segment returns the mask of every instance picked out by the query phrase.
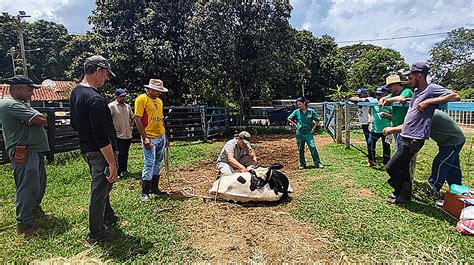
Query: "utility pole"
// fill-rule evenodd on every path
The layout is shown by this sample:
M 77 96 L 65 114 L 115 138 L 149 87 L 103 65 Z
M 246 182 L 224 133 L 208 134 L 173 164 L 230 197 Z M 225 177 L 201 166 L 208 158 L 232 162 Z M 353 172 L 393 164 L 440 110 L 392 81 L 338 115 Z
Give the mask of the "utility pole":
M 9 50 L 10 56 L 11 54 L 12 63 L 13 71 L 13 75 L 16 75 L 16 71 L 15 67 L 16 69 L 15 62 L 15 55 L 14 57 L 15 51 L 15 47 L 11 47 Z M 8 53 L 7 54 L 8 56 Z
M 27 16 L 25 11 L 19 11 L 19 15 L 15 16 L 9 15 L 9 13 L 7 12 L 2 12 L 2 16 L 8 17 L 15 21 L 17 23 L 19 36 L 20 48 L 20 54 L 22 59 L 23 73 L 24 75 L 28 76 L 27 65 L 26 60 L 24 43 L 22 27 L 21 23 L 21 19 L 23 18 L 32 17 L 28 15 Z

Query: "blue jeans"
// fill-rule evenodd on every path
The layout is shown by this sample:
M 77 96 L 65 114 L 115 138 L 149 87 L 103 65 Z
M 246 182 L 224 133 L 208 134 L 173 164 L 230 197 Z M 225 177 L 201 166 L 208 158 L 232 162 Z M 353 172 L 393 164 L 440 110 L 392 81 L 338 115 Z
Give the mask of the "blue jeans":
M 439 151 L 433 161 L 432 166 L 432 172 L 430 177 L 428 181 L 433 187 L 439 191 L 442 187 L 446 179 L 449 185 L 454 184 L 461 185 L 462 174 L 460 166 L 459 158 L 459 154 L 464 144 L 464 143 L 458 145 L 444 146 L 439 146 Z
M 381 139 L 382 137 L 383 157 L 383 164 L 386 165 L 390 159 L 390 144 L 386 143 L 385 140 L 385 136 L 381 133 L 379 133 L 371 132 L 369 137 L 368 144 L 368 159 L 370 163 L 376 164 L 376 160 L 375 158 L 376 154 L 375 149 L 376 151 L 376 144 L 380 137 Z
M 160 175 L 160 165 L 162 160 L 163 160 L 166 143 L 166 136 L 162 135 L 161 137 L 157 138 L 150 138 L 150 140 L 152 145 L 152 149 L 146 149 L 144 145 L 142 139 L 142 146 L 144 153 L 144 168 L 142 174 L 142 180 L 151 181 L 153 175 Z

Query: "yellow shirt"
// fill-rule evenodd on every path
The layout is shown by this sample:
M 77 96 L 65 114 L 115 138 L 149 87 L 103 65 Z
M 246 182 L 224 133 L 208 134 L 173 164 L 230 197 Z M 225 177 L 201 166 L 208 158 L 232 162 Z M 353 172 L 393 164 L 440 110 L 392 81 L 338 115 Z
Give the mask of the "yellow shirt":
M 153 99 L 145 94 L 142 94 L 136 98 L 134 106 L 135 106 L 135 115 L 141 118 L 142 123 L 146 133 L 149 138 L 156 138 L 160 137 L 165 134 L 165 130 L 163 121 L 164 117 L 163 112 L 163 104 L 160 98 Z

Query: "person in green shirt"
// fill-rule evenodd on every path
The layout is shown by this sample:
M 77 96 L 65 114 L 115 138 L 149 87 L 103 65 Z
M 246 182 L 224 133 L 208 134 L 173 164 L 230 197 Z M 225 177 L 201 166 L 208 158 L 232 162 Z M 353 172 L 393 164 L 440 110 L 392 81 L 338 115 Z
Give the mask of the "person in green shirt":
M 384 128 L 391 126 L 392 112 L 391 107 L 372 106 L 370 110 L 369 115 L 369 121 L 371 125 L 369 138 L 368 143 L 368 166 L 372 167 L 376 165 L 376 144 L 379 139 L 382 138 L 383 156 L 383 164 L 386 165 L 390 159 L 390 143 L 386 141 L 386 137 L 382 133 Z M 375 99 L 371 102 L 377 102 L 380 98 L 385 97 L 388 93 L 388 89 L 383 86 L 378 88 L 375 93 L 377 99 Z
M 317 113 L 312 108 L 308 108 L 308 103 L 306 99 L 301 97 L 296 100 L 296 104 L 298 108 L 294 111 L 288 116 L 288 122 L 292 125 L 296 127 L 296 138 L 299 154 L 300 169 L 306 168 L 306 163 L 304 151 L 305 149 L 305 143 L 307 144 L 310 150 L 314 164 L 316 168 L 321 168 L 325 167 L 322 165 L 318 154 L 313 136 L 314 131 L 319 124 L 320 119 Z
M 391 103 L 395 102 L 403 104 L 412 97 L 413 93 L 411 89 L 402 86 L 402 82 L 399 75 L 393 74 L 387 77 L 385 86 L 389 89 L 391 93 L 384 97 L 379 100 L 379 104 L 383 107 L 387 107 Z M 392 106 L 392 126 L 396 127 L 397 126 L 403 124 L 406 115 L 408 110 L 408 106 Z M 395 153 L 397 150 L 397 145 L 396 143 L 400 134 L 396 132 L 393 136 L 395 140 L 394 151 Z
M 3 135 L 6 149 L 10 159 L 16 186 L 16 216 L 18 231 L 28 236 L 33 236 L 44 230 L 35 223 L 35 217 L 43 217 L 45 214 L 40 205 L 44 195 L 46 187 L 46 175 L 44 159 L 44 152 L 49 152 L 49 146 L 46 132 L 43 127 L 47 125 L 47 120 L 44 115 L 31 107 L 29 103 L 33 94 L 33 89 L 40 87 L 32 83 L 34 82 L 25 75 L 16 75 L 8 80 L 10 87 L 10 95 L 7 96 L 0 100 L 0 119 L 3 129 Z M 26 160 L 14 159 L 26 156 Z M 26 148 L 26 154 L 21 155 Z

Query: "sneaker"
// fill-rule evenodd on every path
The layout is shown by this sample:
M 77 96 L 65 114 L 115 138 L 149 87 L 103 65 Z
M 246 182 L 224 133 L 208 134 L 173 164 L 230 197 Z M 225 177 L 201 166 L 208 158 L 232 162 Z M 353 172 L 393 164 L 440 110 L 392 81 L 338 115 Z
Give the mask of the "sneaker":
M 141 197 L 141 201 L 146 202 L 150 202 L 151 200 L 151 199 L 148 194 L 142 194 Z
M 43 232 L 44 230 L 44 229 L 39 227 L 38 225 L 34 224 L 29 225 L 25 224 L 18 224 L 17 227 L 18 232 L 25 235 L 26 236 L 34 236 L 39 234 Z
M 324 165 L 320 164 L 320 165 L 315 168 L 323 169 L 324 167 Z
M 388 198 L 393 199 L 397 198 L 396 197 L 393 192 L 389 194 L 388 197 Z
M 298 169 L 302 170 L 306 168 L 306 166 L 299 166 Z
M 119 216 L 115 215 L 112 216 L 104 220 L 104 225 L 106 226 L 110 226 L 118 222 L 121 218 Z
M 435 205 L 440 206 L 438 207 L 443 207 L 444 205 L 444 200 L 443 199 L 439 199 L 435 201 Z
M 94 237 L 87 236 L 85 240 L 88 244 L 93 245 L 100 242 L 108 242 L 117 240 L 118 237 L 112 234 L 108 233 L 104 233 L 104 234 L 98 237 Z

